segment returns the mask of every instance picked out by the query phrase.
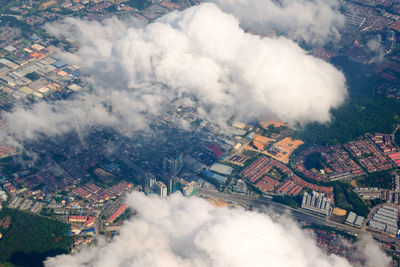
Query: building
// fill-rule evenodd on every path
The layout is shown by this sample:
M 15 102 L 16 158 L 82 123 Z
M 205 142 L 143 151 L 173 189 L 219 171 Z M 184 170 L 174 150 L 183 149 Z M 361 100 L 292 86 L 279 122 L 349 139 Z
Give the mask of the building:
M 191 196 L 192 192 L 193 194 L 194 188 L 194 187 L 190 185 L 186 185 L 182 190 L 182 191 L 185 197 L 186 196 Z
M 393 198 L 392 200 L 393 195 L 393 191 L 391 190 L 386 189 L 382 189 L 381 192 L 381 196 L 380 198 L 384 200 L 385 200 L 390 203 L 391 201 L 392 203 Z
M 52 0 L 42 3 L 39 7 L 39 10 L 44 10 L 58 3 L 56 2 L 58 1 Z
M 196 194 L 197 194 L 197 186 L 196 182 L 193 181 L 189 183 L 186 183 L 184 187 L 182 189 L 182 193 L 187 197 L 192 196 Z
M 347 224 L 351 224 L 351 225 L 355 222 L 357 215 L 353 212 L 349 212 L 349 213 L 346 219 L 345 223 Z
M 7 195 L 5 191 L 0 190 L 0 201 L 1 201 L 5 202 L 7 199 Z
M 94 225 L 95 218 L 91 216 L 89 217 L 88 217 L 87 221 L 85 223 L 87 228 L 89 228 Z
M 184 163 L 187 168 L 192 171 L 198 173 L 200 173 L 206 166 L 197 160 L 193 158 L 193 157 L 189 155 L 185 155 L 184 159 Z
M 359 228 L 361 228 L 361 227 L 363 223 L 365 218 L 361 216 L 360 216 L 353 212 L 349 212 L 349 213 L 345 221 L 345 223 L 350 225 L 355 226 Z
M 398 174 L 394 174 L 396 175 L 393 175 L 392 184 L 394 193 L 395 192 L 400 192 L 400 175 Z
M 236 183 L 233 187 L 233 191 L 238 193 L 245 194 L 247 191 L 247 186 L 244 180 L 240 179 L 238 179 Z
M 393 235 L 395 235 L 396 234 L 398 230 L 397 226 L 398 216 L 399 215 L 398 208 L 392 206 L 386 205 L 384 205 L 376 211 L 376 212 L 371 219 L 368 224 L 370 228 Z
M 359 228 L 361 228 L 361 227 L 363 223 L 365 218 L 361 216 L 358 215 L 354 223 L 355 226 Z
M 149 173 L 146 173 L 145 178 L 145 186 L 146 186 L 151 189 L 155 189 L 154 188 L 156 182 L 156 179 L 154 175 Z
M 75 215 L 71 215 L 68 217 L 68 221 L 70 222 L 74 222 L 83 223 L 87 221 L 87 216 L 79 216 Z
M 246 124 L 242 122 L 238 122 L 236 121 L 232 123 L 232 126 L 239 129 L 245 129 L 246 125 Z
M 345 14 L 346 24 L 348 24 L 354 26 L 360 27 L 365 23 L 366 19 L 366 17 L 361 15 L 356 14 L 353 12 L 346 12 Z
M 126 204 L 122 204 L 117 211 L 112 214 L 108 219 L 108 220 L 109 223 L 113 223 L 117 217 L 118 218 L 128 207 L 128 205 Z
M 301 208 L 317 212 L 322 214 L 327 215 L 331 212 L 330 211 L 331 200 L 325 197 L 323 193 L 319 193 L 313 190 L 312 194 L 304 193 L 303 199 L 302 201 Z
M 168 181 L 167 191 L 169 195 L 175 192 L 176 190 L 177 185 L 178 177 L 174 176 L 171 177 L 167 177 Z
M 361 188 L 357 187 L 359 188 L 355 188 L 355 190 L 354 190 L 362 199 L 367 200 L 379 198 L 381 197 L 381 192 L 382 190 L 378 188 L 374 187 L 366 188 Z
M 84 189 L 80 187 L 79 187 L 72 189 L 72 193 L 84 199 L 86 199 L 90 197 L 91 195 L 91 193 Z
M 158 194 L 162 198 L 167 196 L 167 187 L 163 182 L 159 181 L 157 181 L 154 186 L 154 192 Z
M 218 163 L 214 163 L 210 168 L 210 171 L 213 171 L 222 174 L 226 175 L 230 175 L 232 173 L 233 169 L 232 167 L 222 164 Z
M 381 231 L 384 231 L 386 226 L 385 224 L 377 222 L 378 221 L 370 220 L 369 224 L 368 224 L 370 228 Z
M 177 176 L 183 168 L 183 154 L 181 153 L 174 159 L 163 158 L 163 170 L 164 174 L 169 174 L 173 176 Z

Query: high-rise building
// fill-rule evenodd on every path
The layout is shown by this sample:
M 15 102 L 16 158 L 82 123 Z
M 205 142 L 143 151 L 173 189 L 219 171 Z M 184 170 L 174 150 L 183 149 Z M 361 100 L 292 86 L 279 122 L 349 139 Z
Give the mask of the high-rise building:
M 164 175 L 168 175 L 177 176 L 183 168 L 183 156 L 181 152 L 175 159 L 164 158 L 163 161 L 163 169 Z
M 304 193 L 303 199 L 302 201 L 301 208 L 314 211 L 320 213 L 322 213 L 328 215 L 330 212 L 330 200 L 325 197 L 323 193 L 320 193 L 313 191 L 312 194 Z
M 155 183 L 156 183 L 156 179 L 154 175 L 149 173 L 146 173 L 145 178 L 145 186 L 149 187 L 150 189 L 154 189 Z
M 157 181 L 154 186 L 154 192 L 158 194 L 162 198 L 167 196 L 167 187 L 163 182 L 159 181 Z

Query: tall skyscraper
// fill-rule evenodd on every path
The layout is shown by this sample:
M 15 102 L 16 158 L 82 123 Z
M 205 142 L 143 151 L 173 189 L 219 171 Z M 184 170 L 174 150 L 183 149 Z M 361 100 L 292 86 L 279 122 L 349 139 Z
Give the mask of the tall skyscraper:
M 163 161 L 163 169 L 164 175 L 177 176 L 183 168 L 183 156 L 181 152 L 175 159 L 164 158 Z
M 159 181 L 157 181 L 154 185 L 154 192 L 158 194 L 162 198 L 167 196 L 167 187 L 163 182 Z

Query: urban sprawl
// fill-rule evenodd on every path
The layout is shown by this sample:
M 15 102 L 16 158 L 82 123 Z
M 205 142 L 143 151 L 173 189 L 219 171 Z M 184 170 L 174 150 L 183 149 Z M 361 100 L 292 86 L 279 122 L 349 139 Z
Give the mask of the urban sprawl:
M 392 133 L 368 133 L 346 143 L 321 146 L 309 145 L 295 135 L 293 130 L 283 121 L 231 122 L 228 129 L 223 131 L 215 124 L 201 119 L 195 108 L 187 106 L 177 100 L 166 113 L 152 123 L 152 137 L 140 135 L 127 137 L 112 129 L 96 127 L 83 139 L 75 133 L 24 144 L 24 148 L 41 158 L 28 165 L 19 164 L 20 149 L 5 141 L 0 141 L 0 157 L 7 167 L 0 169 L 0 208 L 14 209 L 55 219 L 70 224 L 69 235 L 74 237 L 71 252 L 91 243 L 97 235 L 105 235 L 109 241 L 118 232 L 124 220 L 136 214 L 125 202 L 125 197 L 134 190 L 165 197 L 177 191 L 188 197 L 201 196 L 217 206 L 242 206 L 248 209 L 256 209 L 263 205 L 277 206 L 290 211 L 306 227 L 318 223 L 354 236 L 369 232 L 393 255 L 400 256 L 400 233 L 398 227 L 400 198 L 400 150 L 395 141 L 396 130 Z M 87 79 L 91 75 L 80 70 L 80 66 L 70 65 L 57 57 L 57 51 L 75 52 L 80 44 L 68 39 L 56 38 L 43 31 L 41 25 L 73 16 L 96 20 L 117 16 L 123 18 L 133 16 L 147 23 L 173 10 L 179 10 L 201 3 L 195 0 L 177 1 L 141 1 L 147 3 L 139 7 L 126 0 L 73 0 L 27 1 L 12 1 L 0 7 L 0 113 L 16 104 L 65 99 L 90 89 Z M 356 63 L 369 64 L 378 60 L 365 41 L 374 39 L 387 60 L 374 63 L 373 72 L 383 81 L 376 89 L 376 94 L 391 98 L 400 99 L 400 59 L 398 53 L 394 53 L 400 36 L 400 5 L 397 1 L 363 0 L 345 0 L 343 6 L 346 22 L 338 48 L 317 46 L 310 48 L 310 54 L 328 61 L 334 57 L 345 56 Z M 339 241 L 341 234 L 324 229 L 315 229 L 317 244 L 330 252 L 352 259 L 352 249 L 343 247 Z M 371 186 L 363 184 L 363 177 L 374 177 L 384 175 L 390 177 L 390 186 Z M 14 221 L 0 217 L 0 230 L 9 228 Z M 181 129 L 176 122 L 183 120 L 190 124 L 190 130 Z M 0 117 L 0 129 L 7 129 L 7 121 Z

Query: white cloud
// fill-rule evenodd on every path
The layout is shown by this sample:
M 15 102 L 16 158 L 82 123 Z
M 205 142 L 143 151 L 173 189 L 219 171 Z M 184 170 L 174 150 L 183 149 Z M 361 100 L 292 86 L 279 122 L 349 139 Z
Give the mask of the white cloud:
M 112 19 L 101 22 L 93 22 L 72 18 L 67 18 L 63 24 L 47 25 L 48 31 L 56 35 L 62 35 L 79 41 L 81 47 L 76 54 L 61 54 L 62 58 L 71 63 L 81 66 L 84 71 L 92 75 L 91 81 L 95 89 L 92 93 L 84 94 L 76 99 L 68 100 L 52 105 L 41 103 L 28 109 L 19 107 L 7 114 L 10 131 L 21 139 L 34 137 L 38 134 L 59 134 L 71 129 L 82 130 L 94 125 L 122 126 L 129 131 L 146 128 L 149 122 L 155 115 L 159 115 L 176 98 L 194 98 L 199 111 L 203 117 L 222 125 L 229 119 L 233 117 L 241 120 L 260 119 L 272 117 L 294 123 L 327 122 L 330 118 L 330 109 L 340 106 L 346 96 L 345 76 L 330 64 L 309 55 L 294 42 L 284 37 L 274 38 L 264 38 L 246 33 L 240 28 L 239 23 L 235 17 L 221 11 L 215 4 L 207 3 L 179 12 L 173 12 L 162 17 L 153 23 L 144 26 Z M 106 111 L 105 105 L 112 106 L 112 113 Z
M 377 243 L 373 241 L 372 237 L 369 234 L 362 239 L 358 242 L 355 257 L 358 261 L 359 265 L 367 267 L 382 266 L 389 266 L 390 262 L 391 261 L 389 257 L 383 254 L 379 247 Z
M 369 40 L 366 45 L 369 51 L 373 56 L 374 54 L 374 58 L 373 62 L 379 64 L 383 62 L 384 58 L 384 49 L 379 39 L 375 38 Z
M 292 220 L 281 218 L 278 224 L 268 215 L 236 209 L 218 208 L 212 206 L 204 200 L 197 198 L 188 199 L 179 194 L 175 194 L 165 199 L 160 199 L 156 196 L 146 197 L 143 193 L 133 192 L 128 199 L 128 204 L 137 211 L 137 215 L 124 223 L 119 234 L 110 244 L 102 241 L 97 245 L 84 250 L 75 255 L 63 255 L 47 259 L 45 266 L 69 267 L 88 266 L 196 266 L 227 266 L 231 267 L 238 266 L 300 266 L 316 266 L 320 267 L 331 266 L 338 266 L 342 267 L 351 266 L 346 259 L 333 255 L 328 255 L 316 246 L 315 240 L 310 237 L 309 233 L 298 228 Z M 385 266 L 388 262 L 388 258 L 371 240 L 367 240 L 368 247 L 362 250 L 369 257 L 374 254 L 373 266 Z M 359 256 L 365 260 L 364 255 Z
M 345 25 L 345 17 L 339 12 L 340 2 L 336 0 L 209 0 L 217 3 L 223 11 L 230 13 L 239 19 L 241 25 L 245 28 L 259 34 L 265 34 L 272 30 L 296 40 L 304 41 L 310 43 L 316 43 L 323 44 L 330 41 L 336 41 L 340 35 L 339 30 Z

